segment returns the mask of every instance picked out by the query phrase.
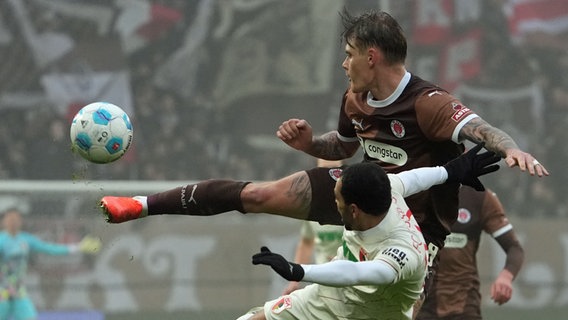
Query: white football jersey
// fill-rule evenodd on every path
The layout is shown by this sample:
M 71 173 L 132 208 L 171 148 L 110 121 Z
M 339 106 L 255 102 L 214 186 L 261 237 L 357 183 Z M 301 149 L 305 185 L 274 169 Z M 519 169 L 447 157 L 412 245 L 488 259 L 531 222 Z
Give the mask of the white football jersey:
M 354 231 L 344 230 L 343 245 L 338 249 L 336 259 L 356 261 L 366 261 L 381 260 L 391 265 L 397 275 L 393 283 L 385 285 L 366 285 L 335 287 L 313 284 L 287 295 L 266 303 L 264 309 L 267 319 L 411 319 L 414 304 L 422 292 L 427 269 L 427 253 L 425 241 L 416 222 L 403 198 L 403 184 L 397 176 L 389 174 L 393 199 L 391 207 L 383 220 L 376 226 L 365 231 Z

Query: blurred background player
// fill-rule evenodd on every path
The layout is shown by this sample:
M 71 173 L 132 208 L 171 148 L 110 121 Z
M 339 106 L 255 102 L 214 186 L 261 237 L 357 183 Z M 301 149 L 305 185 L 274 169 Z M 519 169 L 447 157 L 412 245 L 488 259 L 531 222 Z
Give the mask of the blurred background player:
M 92 237 L 87 236 L 77 244 L 57 244 L 44 241 L 29 233 L 21 231 L 23 222 L 21 212 L 16 209 L 8 209 L 2 215 L 3 229 L 0 233 L 0 320 L 32 320 L 37 319 L 37 312 L 35 307 L 28 295 L 25 285 L 25 276 L 27 271 L 28 261 L 31 253 L 36 252 L 51 255 L 69 255 L 75 253 L 97 253 L 101 246 L 100 240 Z
M 511 224 L 499 199 L 495 193 L 489 190 L 482 192 L 477 191 L 467 186 L 461 186 L 459 194 L 459 200 L 460 206 L 458 219 L 451 229 L 451 233 L 446 239 L 445 248 L 439 252 L 440 261 L 437 273 L 434 278 L 434 283 L 418 315 L 417 320 L 467 320 L 482 319 L 481 312 L 481 304 L 480 281 L 478 272 L 476 255 L 479 245 L 482 230 L 493 237 L 499 244 L 506 254 L 505 266 L 491 285 L 491 299 L 500 305 L 509 301 L 512 295 L 512 282 L 521 268 L 524 258 L 524 251 L 518 240 Z
M 333 225 L 322 225 L 316 222 L 310 221 L 303 221 L 300 230 L 300 239 L 296 247 L 294 262 L 300 264 L 307 264 L 313 261 L 317 264 L 328 262 L 336 256 L 337 250 L 342 244 L 343 226 Z M 332 161 L 321 159 L 317 159 L 317 167 L 331 168 L 329 170 L 337 170 L 333 168 L 342 167 L 343 161 Z M 292 280 L 285 289 L 283 294 L 288 294 L 300 287 L 300 283 Z

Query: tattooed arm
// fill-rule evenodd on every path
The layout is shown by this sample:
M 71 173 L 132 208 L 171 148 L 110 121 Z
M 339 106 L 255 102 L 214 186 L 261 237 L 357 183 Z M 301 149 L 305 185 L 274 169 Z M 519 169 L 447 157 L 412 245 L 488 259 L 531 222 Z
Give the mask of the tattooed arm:
M 355 154 L 358 149 L 360 145 L 358 141 L 354 142 L 347 142 L 341 141 L 338 137 L 337 131 L 331 131 L 318 137 L 314 137 L 312 141 L 312 147 L 306 152 L 312 155 L 320 158 L 324 158 L 328 160 L 340 160 L 344 159 L 349 158 Z
M 315 157 L 327 160 L 340 160 L 348 158 L 355 154 L 360 145 L 357 141 L 353 142 L 344 142 L 339 139 L 336 131 L 331 131 L 320 136 L 314 138 L 312 129 L 307 121 L 298 119 L 290 119 L 281 124 L 276 134 L 281 140 L 291 147 L 304 152 Z
M 466 139 L 475 143 L 479 143 L 484 142 L 487 149 L 496 153 L 505 158 L 506 164 L 510 167 L 519 166 L 520 170 L 524 172 L 528 169 L 529 174 L 541 176 L 549 174 L 545 167 L 530 154 L 521 150 L 513 139 L 507 134 L 501 130 L 492 126 L 481 118 L 477 117 L 469 121 L 461 130 L 459 134 L 460 139 Z

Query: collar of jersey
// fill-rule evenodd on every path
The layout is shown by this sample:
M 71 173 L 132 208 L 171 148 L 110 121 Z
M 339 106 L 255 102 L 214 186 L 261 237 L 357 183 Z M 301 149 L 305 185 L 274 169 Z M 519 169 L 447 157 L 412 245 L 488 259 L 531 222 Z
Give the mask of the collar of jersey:
M 353 237 L 357 239 L 360 243 L 365 244 L 371 244 L 379 242 L 388 239 L 391 235 L 393 228 L 396 224 L 397 220 L 400 220 L 400 216 L 395 212 L 389 210 L 381 222 L 375 226 L 371 228 L 364 231 L 346 230 L 344 232 L 344 238 Z
M 390 96 L 383 100 L 374 100 L 372 95 L 370 91 L 368 92 L 367 97 L 367 103 L 372 107 L 378 108 L 385 107 L 389 105 L 395 101 L 402 93 L 405 88 L 410 81 L 411 75 L 407 70 L 394 92 Z

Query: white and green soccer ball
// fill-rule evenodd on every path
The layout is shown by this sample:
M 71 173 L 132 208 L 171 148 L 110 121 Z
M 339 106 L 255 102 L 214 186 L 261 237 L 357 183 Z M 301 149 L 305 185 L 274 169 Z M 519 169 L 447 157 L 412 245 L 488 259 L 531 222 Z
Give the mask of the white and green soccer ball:
M 72 151 L 79 154 L 84 158 L 94 163 L 102 164 L 112 162 L 117 160 L 123 156 L 131 145 L 133 137 L 133 128 L 130 120 L 126 112 L 119 107 L 113 104 L 105 102 L 94 102 L 83 107 L 73 118 L 70 130 L 70 135 L 72 146 Z

